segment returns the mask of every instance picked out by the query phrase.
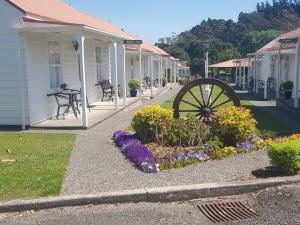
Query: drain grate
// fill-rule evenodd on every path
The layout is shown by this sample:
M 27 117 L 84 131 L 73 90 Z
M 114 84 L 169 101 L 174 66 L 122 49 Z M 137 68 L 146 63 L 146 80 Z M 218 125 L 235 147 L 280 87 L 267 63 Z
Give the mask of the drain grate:
M 232 221 L 236 221 L 248 219 L 253 218 L 258 216 L 258 214 L 244 203 L 240 201 L 219 201 L 221 202 L 206 203 L 198 205 L 197 206 L 200 210 L 208 219 L 214 223 L 218 223 Z

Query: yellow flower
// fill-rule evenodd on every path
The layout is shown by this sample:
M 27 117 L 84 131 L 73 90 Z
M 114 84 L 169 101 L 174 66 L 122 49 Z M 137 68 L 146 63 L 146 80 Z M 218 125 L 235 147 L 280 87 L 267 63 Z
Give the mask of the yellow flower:
M 292 135 L 291 136 L 290 134 L 289 139 L 296 140 L 300 139 L 300 134 L 294 134 Z
M 268 139 L 264 142 L 268 145 L 272 145 L 274 143 L 273 139 L 270 138 Z

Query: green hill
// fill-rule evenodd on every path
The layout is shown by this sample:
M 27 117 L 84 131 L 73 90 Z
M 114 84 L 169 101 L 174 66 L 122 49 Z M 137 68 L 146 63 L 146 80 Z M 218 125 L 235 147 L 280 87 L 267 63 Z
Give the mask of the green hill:
M 248 53 L 254 52 L 284 32 L 292 30 L 300 26 L 300 0 L 273 0 L 272 3 L 266 2 L 258 3 L 256 11 L 249 13 L 245 13 L 241 12 L 236 23 L 232 20 L 214 19 L 205 20 L 191 29 L 176 36 L 165 38 L 161 38 L 157 44 L 160 47 L 166 50 L 171 54 L 184 61 L 188 61 L 188 65 L 191 66 L 191 70 L 192 74 L 203 74 L 204 68 L 204 56 L 203 41 L 207 39 L 211 39 L 212 45 L 210 51 L 210 63 L 214 63 L 238 57 L 244 56 Z

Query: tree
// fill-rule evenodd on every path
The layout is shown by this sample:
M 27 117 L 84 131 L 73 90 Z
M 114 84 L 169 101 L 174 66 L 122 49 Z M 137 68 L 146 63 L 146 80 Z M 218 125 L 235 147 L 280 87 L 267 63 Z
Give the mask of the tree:
M 266 31 L 254 31 L 247 33 L 242 39 L 239 48 L 242 55 L 246 55 L 248 53 L 252 53 L 256 51 L 264 46 L 279 36 L 281 32 L 280 31 L 272 30 L 268 30 Z
M 193 74 L 202 74 L 204 70 L 204 56 L 203 41 L 209 38 L 212 43 L 210 50 L 210 63 L 215 63 L 233 58 L 245 57 L 247 53 L 252 53 L 256 51 L 278 36 L 282 32 L 286 32 L 294 29 L 300 27 L 300 0 L 269 0 L 268 2 L 257 3 L 257 11 L 249 13 L 240 12 L 237 23 L 231 20 L 215 19 L 210 19 L 204 20 L 193 28 L 178 35 L 173 33 L 171 37 L 164 38 L 164 43 L 161 39 L 157 45 L 176 57 L 182 60 L 188 61 Z

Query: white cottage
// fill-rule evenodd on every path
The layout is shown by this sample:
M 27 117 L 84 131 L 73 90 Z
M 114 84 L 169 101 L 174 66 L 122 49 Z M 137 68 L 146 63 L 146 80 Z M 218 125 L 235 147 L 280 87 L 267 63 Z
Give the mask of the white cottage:
M 280 36 L 259 50 L 254 54 L 249 55 L 251 59 L 251 68 L 253 80 L 253 91 L 257 94 L 261 93 L 262 96 L 266 99 L 275 98 L 279 99 L 282 97 L 280 92 L 280 88 L 281 84 L 285 81 L 291 81 L 294 83 L 293 98 L 293 104 L 295 108 L 298 108 L 299 85 L 299 49 L 300 27 L 298 29 L 284 34 Z
M 148 57 L 165 57 L 156 49 L 149 49 L 146 44 L 138 46 L 138 54 L 127 54 L 127 49 L 124 44 L 124 40 L 134 40 L 138 38 L 129 34 L 108 22 L 102 21 L 79 11 L 66 4 L 61 0 L 0 0 L 0 7 L 0 125 L 9 125 L 26 127 L 54 117 L 57 113 L 57 101 L 49 95 L 56 92 L 61 88 L 61 84 L 67 84 L 68 89 L 75 89 L 80 91 L 82 110 L 82 127 L 86 128 L 89 126 L 87 104 L 99 101 L 103 93 L 97 84 L 104 79 L 109 80 L 116 90 L 120 89 L 125 104 L 128 93 L 127 83 L 129 79 L 136 78 L 142 79 L 146 76 L 146 68 L 150 67 Z M 117 92 L 115 90 L 115 107 L 119 107 Z M 163 76 L 157 73 L 152 70 L 153 76 Z

